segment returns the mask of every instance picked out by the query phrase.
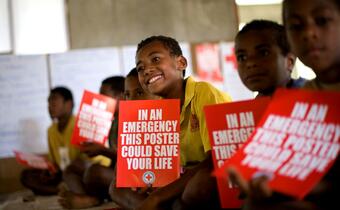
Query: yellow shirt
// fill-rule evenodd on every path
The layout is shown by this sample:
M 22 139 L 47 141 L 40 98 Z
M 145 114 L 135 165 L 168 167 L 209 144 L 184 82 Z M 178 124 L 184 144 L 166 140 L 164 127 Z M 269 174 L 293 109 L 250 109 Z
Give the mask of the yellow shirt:
M 75 117 L 73 116 L 72 115 L 64 131 L 63 132 L 59 132 L 58 127 L 58 123 L 53 123 L 48 129 L 48 135 L 49 155 L 49 159 L 60 167 L 61 159 L 59 149 L 63 147 L 69 148 L 68 149 L 68 154 L 70 161 L 72 161 L 78 157 L 80 156 L 80 151 L 75 146 L 71 144 L 71 140 L 74 126 L 75 126 Z
M 49 159 L 54 163 L 56 163 L 61 169 L 61 163 L 60 148 L 65 147 L 67 148 L 69 160 L 71 162 L 77 158 L 80 157 L 84 159 L 88 159 L 86 155 L 81 153 L 79 149 L 75 146 L 71 144 L 71 140 L 73 132 L 73 129 L 75 125 L 75 117 L 73 116 L 72 115 L 64 131 L 63 132 L 59 132 L 58 127 L 58 123 L 53 123 L 48 129 L 48 135 L 49 155 Z M 111 160 L 105 156 L 99 155 L 90 159 L 90 161 L 94 163 L 98 163 L 104 166 L 108 166 L 111 164 Z
M 180 158 L 182 166 L 188 166 L 203 161 L 206 157 L 206 152 L 211 150 L 209 139 L 203 108 L 206 105 L 229 102 L 231 101 L 231 97 L 227 94 L 222 92 L 206 82 L 196 82 L 189 76 L 186 83 L 185 94 L 185 100 L 181 110 L 180 121 Z

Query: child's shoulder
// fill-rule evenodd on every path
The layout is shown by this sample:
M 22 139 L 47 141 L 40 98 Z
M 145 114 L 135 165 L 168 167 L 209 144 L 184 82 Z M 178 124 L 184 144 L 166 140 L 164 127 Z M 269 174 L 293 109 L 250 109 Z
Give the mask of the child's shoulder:
M 211 99 L 217 103 L 227 102 L 231 101 L 231 98 L 229 94 L 220 90 L 211 84 L 205 81 L 196 81 L 191 77 L 189 77 L 186 85 L 190 87 L 189 90 L 193 91 L 195 98 L 207 100 L 210 98 Z

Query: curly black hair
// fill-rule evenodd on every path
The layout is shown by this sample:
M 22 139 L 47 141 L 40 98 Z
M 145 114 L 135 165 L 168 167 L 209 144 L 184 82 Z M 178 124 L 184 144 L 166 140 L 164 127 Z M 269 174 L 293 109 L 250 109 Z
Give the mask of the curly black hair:
M 173 38 L 161 35 L 157 36 L 152 36 L 147 38 L 143 40 L 138 44 L 136 53 L 137 53 L 145 46 L 152 42 L 157 41 L 161 42 L 170 52 L 170 55 L 175 56 L 180 56 L 182 55 L 182 51 L 177 40 L 173 39 Z
M 287 55 L 290 51 L 290 48 L 287 39 L 285 31 L 284 26 L 277 23 L 273 21 L 267 20 L 253 20 L 245 25 L 236 35 L 236 39 L 241 35 L 249 31 L 256 31 L 268 29 L 273 31 L 273 36 L 275 36 L 275 39 L 282 52 L 283 55 Z

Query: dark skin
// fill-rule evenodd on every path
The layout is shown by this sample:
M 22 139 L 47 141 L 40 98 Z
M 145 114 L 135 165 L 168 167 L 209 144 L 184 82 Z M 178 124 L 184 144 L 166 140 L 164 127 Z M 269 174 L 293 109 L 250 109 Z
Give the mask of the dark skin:
M 108 188 L 111 182 L 114 171 L 113 167 L 107 167 L 96 164 L 91 164 L 88 162 L 81 159 L 78 159 L 72 162 L 71 166 L 66 169 L 64 175 L 69 190 L 63 190 L 60 194 L 59 203 L 65 208 L 74 208 L 74 209 L 90 207 L 100 204 L 101 200 L 98 195 L 105 196 Z M 109 157 L 114 164 L 116 161 L 116 154 L 117 148 L 113 146 L 113 148 L 107 148 L 102 145 L 92 142 L 82 142 L 80 149 L 81 151 L 90 157 L 94 157 L 98 155 Z M 123 94 L 119 91 L 112 90 L 111 86 L 108 84 L 102 84 L 100 88 L 100 94 L 114 98 L 118 101 L 122 98 Z M 116 106 L 116 112 L 118 112 L 118 106 Z
M 61 172 L 58 166 L 54 164 L 57 171 L 53 173 L 47 170 L 32 169 L 24 171 L 21 178 L 24 185 L 29 188 L 32 189 L 35 193 L 45 195 L 50 195 L 57 194 L 59 190 L 57 186 L 59 183 L 61 175 L 60 174 Z M 51 93 L 48 99 L 48 108 L 51 119 L 58 119 L 58 128 L 59 132 L 63 132 L 65 129 L 72 115 L 72 109 L 73 105 L 72 101 L 65 100 L 61 94 L 57 93 Z
M 292 50 L 306 66 L 311 67 L 317 76 L 317 79 L 323 83 L 331 84 L 340 82 L 340 41 L 338 37 L 340 36 L 340 17 L 339 6 L 332 0 L 315 0 L 311 1 L 305 0 L 301 0 L 297 1 L 287 1 L 284 3 L 285 7 L 284 14 L 284 23 L 286 27 L 287 36 L 288 40 L 292 47 Z
M 149 92 L 160 97 L 170 99 L 180 99 L 181 105 L 184 103 L 185 89 L 185 83 L 182 73 L 185 69 L 187 65 L 186 59 L 182 56 L 174 56 L 170 55 L 168 50 L 165 48 L 161 42 L 155 41 L 146 46 L 137 53 L 136 63 L 137 67 L 139 81 L 142 87 Z
M 288 40 L 292 48 L 293 53 L 297 55 L 305 65 L 311 67 L 317 76 L 316 80 L 324 84 L 330 85 L 340 82 L 340 42 L 339 38 L 340 34 L 340 13 L 339 6 L 332 0 L 285 0 L 284 5 L 283 14 Z M 239 172 L 232 168 L 229 169 L 229 174 L 231 179 L 240 186 L 241 191 L 247 195 L 246 204 L 246 209 L 256 210 L 277 209 L 302 210 L 340 209 L 338 199 L 339 191 L 340 161 L 338 156 L 334 164 L 325 176 L 311 191 L 303 200 L 298 200 L 272 191 L 268 185 L 268 180 L 264 177 L 246 181 Z
M 136 59 L 136 66 L 140 83 L 143 88 L 144 89 L 151 93 L 162 97 L 163 98 L 171 99 L 175 98 L 180 100 L 181 108 L 184 103 L 185 95 L 185 81 L 183 78 L 183 72 L 187 65 L 186 59 L 182 56 L 177 56 L 171 55 L 168 49 L 159 41 L 154 41 L 145 46 L 137 52 Z M 210 158 L 211 154 L 209 152 L 208 158 L 197 165 L 192 169 L 183 174 L 179 179 L 164 187 L 159 188 L 151 193 L 141 204 L 137 209 L 164 209 L 164 207 L 169 205 L 168 202 L 172 202 L 176 199 L 181 197 L 182 193 L 185 192 L 187 184 L 193 179 L 199 170 L 207 168 L 211 160 Z
M 110 186 L 109 192 L 112 199 L 114 201 L 121 207 L 125 209 L 134 209 L 142 203 L 153 189 L 151 188 L 138 189 L 124 188 L 116 188 L 116 177 L 114 177 Z M 125 81 L 125 100 L 139 100 L 160 99 L 156 96 L 144 91 L 139 82 L 138 77 L 132 76 L 128 76 Z M 116 172 L 115 170 L 114 176 Z
M 266 29 L 262 30 L 251 30 L 238 35 L 235 41 L 235 51 L 237 59 L 239 76 L 247 88 L 253 91 L 258 91 L 260 96 L 271 96 L 277 87 L 286 87 L 288 83 L 291 79 L 290 75 L 294 66 L 295 56 L 291 53 L 284 55 L 277 42 L 271 29 Z

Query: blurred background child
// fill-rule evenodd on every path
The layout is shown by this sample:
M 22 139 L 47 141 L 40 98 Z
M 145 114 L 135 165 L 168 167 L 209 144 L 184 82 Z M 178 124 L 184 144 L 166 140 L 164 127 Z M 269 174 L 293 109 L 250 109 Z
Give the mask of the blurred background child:
M 305 81 L 304 79 L 300 78 L 296 80 L 291 78 L 291 74 L 295 63 L 295 56 L 290 50 L 287 40 L 284 28 L 282 25 L 268 20 L 253 20 L 245 25 L 238 33 L 235 39 L 235 52 L 237 60 L 239 76 L 246 87 L 252 91 L 258 91 L 258 96 L 271 96 L 277 87 L 285 87 L 289 88 L 300 87 L 304 85 Z

